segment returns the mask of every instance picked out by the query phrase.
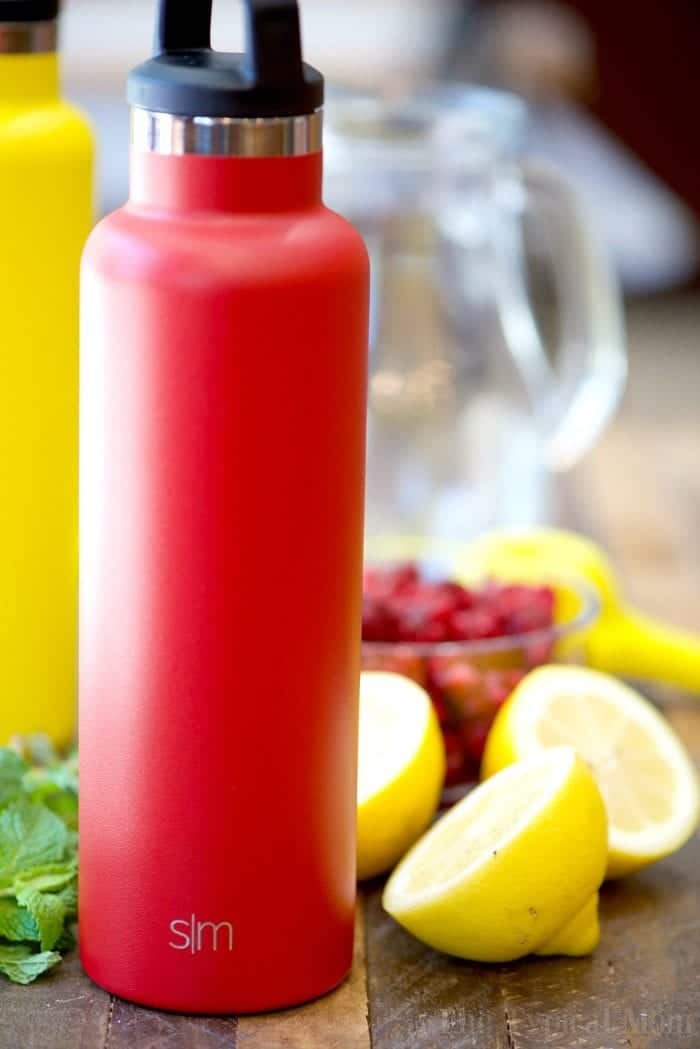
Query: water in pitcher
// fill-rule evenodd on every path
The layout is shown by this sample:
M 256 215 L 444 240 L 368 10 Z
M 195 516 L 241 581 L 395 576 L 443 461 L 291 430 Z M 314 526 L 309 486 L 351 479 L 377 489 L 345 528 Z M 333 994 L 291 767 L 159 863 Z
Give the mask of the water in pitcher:
M 326 182 L 327 201 L 355 223 L 365 239 L 372 260 L 372 293 L 368 439 L 367 548 L 370 557 L 383 536 L 423 536 L 426 542 L 469 538 L 493 527 L 533 525 L 547 520 L 551 512 L 551 473 L 571 465 L 597 436 L 618 401 L 626 373 L 619 300 L 608 269 L 570 191 L 552 174 L 530 171 L 518 154 L 527 115 L 518 99 L 488 91 L 447 87 L 399 103 L 342 95 L 330 104 Z M 541 334 L 531 290 L 532 232 L 543 249 L 557 303 L 559 337 L 551 347 Z

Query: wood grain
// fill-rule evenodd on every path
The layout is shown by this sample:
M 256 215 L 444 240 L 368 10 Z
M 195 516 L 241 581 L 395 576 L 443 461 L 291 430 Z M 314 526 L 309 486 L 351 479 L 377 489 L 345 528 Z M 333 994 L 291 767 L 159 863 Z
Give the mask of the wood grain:
M 700 1043 L 700 938 L 700 896 L 697 873 L 700 863 L 700 842 L 697 838 L 681 853 L 634 877 L 604 886 L 601 896 L 602 942 L 592 958 L 531 960 L 502 969 L 499 978 L 509 1022 L 512 1049 L 681 1049 L 695 1049 Z
M 57 969 L 28 987 L 14 985 L 0 977 L 0 1049 L 103 1049 L 107 1033 L 110 1004 L 109 995 L 92 984 L 83 974 L 76 952 L 71 952 Z
M 370 891 L 367 902 L 367 961 L 372 1049 L 509 1049 L 506 1020 L 499 984 L 493 970 L 452 960 L 423 946 L 402 930 L 381 908 L 381 886 Z
M 148 1010 L 115 998 L 113 1002 L 105 1040 L 100 1049 L 236 1049 L 237 1021 L 235 1017 L 193 1017 Z

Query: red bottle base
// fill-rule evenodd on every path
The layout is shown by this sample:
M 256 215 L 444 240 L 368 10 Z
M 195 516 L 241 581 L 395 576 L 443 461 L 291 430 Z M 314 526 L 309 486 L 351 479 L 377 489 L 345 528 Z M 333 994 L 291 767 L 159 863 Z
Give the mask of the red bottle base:
M 183 1000 L 181 996 L 175 1001 L 166 995 L 150 996 L 118 980 L 113 981 L 94 972 L 81 953 L 81 963 L 87 976 L 100 988 L 110 994 L 137 1005 L 151 1009 L 190 1015 L 236 1015 L 272 1012 L 306 1004 L 323 997 L 337 989 L 349 976 L 352 966 L 345 967 L 340 975 L 334 974 L 321 984 L 293 996 L 268 997 L 237 999 L 234 993 L 223 1003 L 218 995 L 209 997 L 205 990 L 200 994 L 193 994 L 192 1000 Z

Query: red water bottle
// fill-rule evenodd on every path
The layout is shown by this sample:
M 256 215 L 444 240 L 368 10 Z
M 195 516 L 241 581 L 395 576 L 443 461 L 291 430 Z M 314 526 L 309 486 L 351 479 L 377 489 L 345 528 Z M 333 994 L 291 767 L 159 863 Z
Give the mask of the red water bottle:
M 247 55 L 220 54 L 210 48 L 211 0 L 162 0 L 155 56 L 131 74 L 132 162 L 130 202 L 99 225 L 85 250 L 82 291 L 80 724 L 81 798 L 80 938 L 83 964 L 94 981 L 124 998 L 170 1010 L 213 1013 L 265 1010 L 314 998 L 341 982 L 351 965 L 355 879 L 356 706 L 359 664 L 368 279 L 367 256 L 358 234 L 321 204 L 321 75 L 301 61 L 298 10 L 291 0 L 248 0 Z

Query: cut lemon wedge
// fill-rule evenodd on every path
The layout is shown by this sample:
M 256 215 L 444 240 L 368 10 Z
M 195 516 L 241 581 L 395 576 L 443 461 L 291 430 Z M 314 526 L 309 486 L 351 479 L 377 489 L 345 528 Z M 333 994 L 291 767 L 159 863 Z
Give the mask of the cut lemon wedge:
M 513 765 L 482 784 L 439 820 L 401 861 L 387 883 L 382 901 L 386 910 L 418 939 L 443 952 L 478 961 L 509 961 L 530 953 L 586 955 L 598 944 L 597 891 L 604 875 L 607 853 L 606 815 L 603 802 L 592 776 L 573 748 L 560 746 Z
M 665 718 L 639 693 L 608 675 L 581 667 L 549 666 L 532 671 L 519 685 L 498 714 L 488 739 L 482 766 L 482 777 L 488 777 L 506 766 L 545 748 L 566 744 L 572 745 L 590 768 L 605 800 L 609 826 L 609 853 L 606 877 L 613 878 L 627 874 L 677 850 L 696 830 L 700 813 L 700 795 L 695 771 L 689 755 Z
M 377 875 L 391 868 L 428 826 L 437 809 L 445 771 L 444 749 L 437 719 L 428 694 L 414 682 L 397 674 L 381 672 L 366 672 L 361 675 L 360 698 L 358 790 L 358 838 L 357 845 L 358 877 L 362 879 Z

